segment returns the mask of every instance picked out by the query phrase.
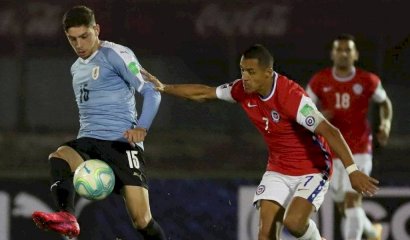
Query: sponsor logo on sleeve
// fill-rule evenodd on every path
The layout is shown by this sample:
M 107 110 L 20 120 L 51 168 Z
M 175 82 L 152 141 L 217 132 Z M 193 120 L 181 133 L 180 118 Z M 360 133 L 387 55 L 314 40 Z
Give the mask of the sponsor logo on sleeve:
M 139 67 L 138 67 L 136 62 L 130 62 L 127 67 L 128 67 L 129 71 L 133 74 L 136 75 L 140 72 Z
M 314 111 L 313 107 L 309 106 L 311 105 L 305 104 L 300 111 L 301 114 L 305 117 L 309 116 Z

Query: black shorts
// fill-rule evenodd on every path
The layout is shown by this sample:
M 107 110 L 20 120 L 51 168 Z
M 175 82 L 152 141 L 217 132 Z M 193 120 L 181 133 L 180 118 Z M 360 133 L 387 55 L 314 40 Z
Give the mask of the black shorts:
M 97 159 L 104 161 L 111 167 L 114 172 L 116 179 L 114 191 L 118 193 L 120 192 L 124 185 L 140 186 L 148 189 L 148 185 L 145 170 L 145 164 L 143 150 L 137 146 L 133 147 L 127 142 L 113 141 L 101 140 L 93 138 L 84 137 L 62 144 L 72 148 L 80 154 L 84 160 Z

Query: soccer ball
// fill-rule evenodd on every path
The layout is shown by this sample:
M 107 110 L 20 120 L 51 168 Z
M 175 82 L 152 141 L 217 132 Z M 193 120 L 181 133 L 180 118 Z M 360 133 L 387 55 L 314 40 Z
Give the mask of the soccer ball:
M 112 191 L 114 187 L 115 183 L 115 176 L 113 171 L 110 166 L 106 163 L 100 160 L 92 159 L 93 160 L 88 160 L 79 165 L 75 171 L 73 181 L 74 187 L 77 193 L 81 196 L 87 199 L 92 200 L 101 200 L 108 196 Z

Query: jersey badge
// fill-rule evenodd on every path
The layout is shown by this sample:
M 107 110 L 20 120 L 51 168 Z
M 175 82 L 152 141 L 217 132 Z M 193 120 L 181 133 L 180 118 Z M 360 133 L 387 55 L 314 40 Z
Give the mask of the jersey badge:
M 353 85 L 353 91 L 356 95 L 360 95 L 363 91 L 363 86 L 361 84 L 357 83 Z
M 278 112 L 274 110 L 272 110 L 271 113 L 271 115 L 273 122 L 278 123 L 280 119 L 280 116 Z
M 265 185 L 259 185 L 256 190 L 256 195 L 258 195 L 262 194 L 265 190 Z
M 97 66 L 93 68 L 92 71 L 92 76 L 93 80 L 96 80 L 99 76 L 99 70 L 100 68 L 101 67 Z

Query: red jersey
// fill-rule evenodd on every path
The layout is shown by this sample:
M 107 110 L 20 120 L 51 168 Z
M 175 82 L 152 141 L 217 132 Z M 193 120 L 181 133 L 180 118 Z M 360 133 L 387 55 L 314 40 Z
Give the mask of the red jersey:
M 242 80 L 239 79 L 232 83 L 223 85 L 217 88 L 217 95 L 219 99 L 240 103 L 249 118 L 263 136 L 269 151 L 269 157 L 267 167 L 267 171 L 275 171 L 287 175 L 296 176 L 321 172 L 327 176 L 331 175 L 332 164 L 327 145 L 321 137 L 316 136 L 313 132 L 316 127 L 320 122 L 321 118 L 314 114 L 320 114 L 314 104 L 307 95 L 303 89 L 296 83 L 281 75 L 275 73 L 273 86 L 271 92 L 268 97 L 263 97 L 256 93 L 246 93 L 243 86 Z
M 327 117 L 332 124 L 339 128 L 350 148 L 353 154 L 364 153 L 370 153 L 372 148 L 372 140 L 370 124 L 367 118 L 371 98 L 378 102 L 383 102 L 386 98 L 386 93 L 383 89 L 379 77 L 369 72 L 359 69 L 354 69 L 353 73 L 350 77 L 344 78 L 340 78 L 336 77 L 332 68 L 328 68 L 319 72 L 313 76 L 308 85 L 307 92 L 314 101 L 319 104 L 321 110 Z

